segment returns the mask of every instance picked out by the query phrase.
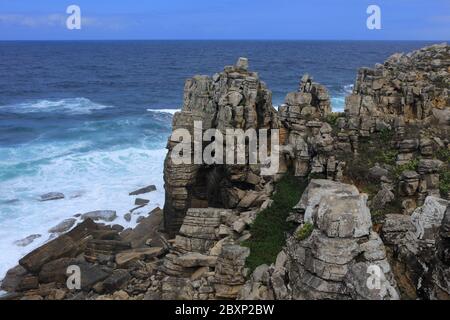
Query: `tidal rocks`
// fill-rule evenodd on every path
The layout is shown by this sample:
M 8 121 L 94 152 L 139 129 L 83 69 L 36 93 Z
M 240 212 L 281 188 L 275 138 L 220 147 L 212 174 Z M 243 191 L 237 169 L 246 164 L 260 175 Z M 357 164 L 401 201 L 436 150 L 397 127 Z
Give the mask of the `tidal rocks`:
M 91 239 L 94 231 L 98 230 L 98 226 L 90 219 L 87 219 L 72 230 L 65 234 L 51 241 L 36 249 L 21 259 L 18 263 L 31 272 L 38 272 L 44 264 L 57 259 L 65 257 L 74 257 L 79 253 L 83 252 L 89 239 Z
M 40 196 L 40 201 L 48 201 L 64 199 L 65 197 L 66 196 L 62 193 L 56 192 L 49 192 L 51 193 L 44 194 Z
M 32 243 L 35 240 L 41 237 L 41 235 L 39 234 L 33 234 L 35 235 L 31 235 L 23 239 L 15 241 L 14 244 L 21 247 L 25 247 Z
M 136 248 L 145 247 L 148 239 L 152 239 L 151 244 L 153 246 L 159 247 L 164 245 L 163 244 L 160 239 L 160 235 L 159 230 L 162 223 L 163 213 L 160 208 L 156 208 L 151 212 L 150 212 L 149 216 L 144 218 L 133 230 L 125 231 L 120 235 L 124 241 L 131 243 L 132 248 Z
M 58 233 L 63 233 L 69 230 L 73 227 L 77 220 L 74 218 L 70 218 L 63 221 L 57 225 L 49 229 L 49 233 L 55 233 L 60 234 Z
M 151 200 L 138 198 L 136 199 L 135 200 L 135 205 L 138 206 L 143 206 L 147 205 L 150 201 Z
M 94 220 L 95 221 L 101 220 L 103 221 L 110 222 L 114 221 L 117 217 L 116 211 L 108 210 L 96 210 L 98 211 L 94 211 L 83 214 L 81 217 L 83 220 L 90 219 Z
M 134 196 L 149 193 L 155 191 L 156 191 L 156 187 L 154 185 L 150 185 L 146 187 L 145 187 L 129 193 L 130 196 Z
M 27 273 L 27 270 L 23 267 L 19 265 L 17 265 L 17 266 L 9 270 L 8 271 L 5 277 L 1 282 L 0 287 L 1 290 L 4 290 L 10 292 L 14 292 L 16 291 L 21 280 Z

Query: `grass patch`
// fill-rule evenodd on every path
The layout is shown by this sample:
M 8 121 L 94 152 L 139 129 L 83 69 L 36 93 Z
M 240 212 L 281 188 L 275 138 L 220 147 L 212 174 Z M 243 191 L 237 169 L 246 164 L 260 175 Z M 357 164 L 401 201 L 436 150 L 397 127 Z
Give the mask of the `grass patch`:
M 308 182 L 304 180 L 299 179 L 288 173 L 276 185 L 276 193 L 273 197 L 273 203 L 271 207 L 259 213 L 251 227 L 250 231 L 253 236 L 242 244 L 250 249 L 250 255 L 246 261 L 247 267 L 252 271 L 257 267 L 263 264 L 269 264 L 274 263 L 278 254 L 282 249 L 285 243 L 285 237 L 287 232 L 293 231 L 294 225 L 290 223 L 286 222 L 286 218 L 300 199 L 302 194 L 306 187 Z
M 450 167 L 446 167 L 448 168 L 442 170 L 440 173 L 440 183 L 439 187 L 441 195 L 443 198 L 447 198 L 449 194 L 450 190 Z
M 300 241 L 304 240 L 310 237 L 314 228 L 313 224 L 309 223 L 305 223 L 301 229 L 296 233 L 296 239 Z

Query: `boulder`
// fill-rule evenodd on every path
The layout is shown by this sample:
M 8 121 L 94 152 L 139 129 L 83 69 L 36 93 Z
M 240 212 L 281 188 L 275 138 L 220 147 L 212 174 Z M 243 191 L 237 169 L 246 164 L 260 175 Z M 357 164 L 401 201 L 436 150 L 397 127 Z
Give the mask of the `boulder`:
M 66 219 L 57 225 L 49 229 L 49 233 L 63 233 L 69 230 L 73 227 L 77 220 L 74 218 L 68 218 L 70 219 Z
M 23 267 L 21 265 L 17 265 L 16 267 L 10 269 L 6 274 L 5 278 L 1 281 L 0 288 L 0 289 L 8 292 L 12 292 L 16 291 L 19 284 L 22 278 L 27 274 L 27 270 Z
M 145 187 L 129 193 L 130 196 L 134 196 L 143 194 L 148 193 L 155 191 L 156 191 L 156 187 L 154 185 L 150 185 L 150 186 Z
M 23 239 L 15 241 L 14 244 L 18 246 L 23 247 L 27 246 L 33 242 L 35 240 L 41 237 L 41 235 L 39 234 L 33 234 L 35 235 L 31 235 Z
M 138 198 L 135 201 L 135 205 L 138 206 L 143 206 L 147 205 L 150 201 L 150 200 Z
M 430 196 L 425 199 L 425 202 L 423 206 L 416 209 L 411 217 L 412 221 L 416 228 L 416 235 L 418 239 L 423 239 L 434 240 L 434 236 L 441 225 L 444 217 L 445 212 L 449 203 L 449 201 L 431 196 Z
M 116 211 L 108 210 L 96 210 L 98 211 L 94 211 L 86 213 L 81 216 L 82 219 L 85 220 L 89 218 L 95 221 L 101 220 L 102 221 L 111 222 L 117 218 L 117 216 Z
M 51 193 L 44 194 L 40 196 L 40 201 L 45 201 L 58 200 L 66 198 L 64 197 L 66 196 L 62 193 L 56 192 L 49 192 Z
M 151 245 L 158 247 L 164 246 L 160 239 L 159 233 L 158 231 L 161 225 L 163 216 L 163 212 L 160 208 L 156 208 L 146 217 L 132 230 L 122 237 L 124 241 L 130 242 L 133 249 L 134 248 L 138 248 L 145 247 L 147 239 L 152 239 Z

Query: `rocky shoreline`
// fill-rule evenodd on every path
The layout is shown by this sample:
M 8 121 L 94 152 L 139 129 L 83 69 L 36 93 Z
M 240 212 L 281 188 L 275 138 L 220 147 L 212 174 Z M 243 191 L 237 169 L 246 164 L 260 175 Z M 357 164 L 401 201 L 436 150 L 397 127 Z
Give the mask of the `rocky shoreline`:
M 214 128 L 223 131 L 229 128 L 279 130 L 281 147 L 279 172 L 272 176 L 261 176 L 261 165 L 247 164 L 235 165 L 177 164 L 168 156 L 164 163 L 165 206 L 154 210 L 133 229 L 99 223 L 114 220 L 114 211 L 99 211 L 83 214 L 81 224 L 75 219 L 65 220 L 51 230 L 58 236 L 21 259 L 19 265 L 9 270 L 0 287 L 9 293 L 2 299 L 41 300 L 147 300 L 170 299 L 200 300 L 219 299 L 277 299 L 281 300 L 352 299 L 386 300 L 415 299 L 450 300 L 450 46 L 441 43 L 406 54 L 396 54 L 373 68 L 361 68 L 358 72 L 353 93 L 347 97 L 345 113 L 333 113 L 327 89 L 307 74 L 302 77 L 297 91 L 287 94 L 285 103 L 276 110 L 272 105 L 271 92 L 255 72 L 249 71 L 248 59 L 240 58 L 237 63 L 212 76 L 196 76 L 186 81 L 182 111 L 173 116 L 173 130 L 183 128 L 194 134 L 194 121 L 202 121 L 204 130 Z M 284 239 L 275 255 L 260 255 L 254 242 L 263 218 L 266 213 L 287 215 L 280 228 L 273 226 L 273 233 L 279 233 Z M 277 193 L 290 191 L 282 189 L 282 180 L 288 176 L 307 185 L 289 212 L 275 212 Z M 78 266 L 81 272 L 81 289 L 69 290 L 66 284 L 69 266 Z M 154 190 L 150 187 L 129 193 L 136 198 L 137 208 L 148 204 L 140 195 Z M 43 196 L 42 201 L 61 199 L 62 195 L 56 193 Z M 170 153 L 180 142 L 170 137 L 167 146 Z M 373 270 L 378 272 L 373 286 L 367 284 Z M 264 262 L 250 268 L 248 260 Z

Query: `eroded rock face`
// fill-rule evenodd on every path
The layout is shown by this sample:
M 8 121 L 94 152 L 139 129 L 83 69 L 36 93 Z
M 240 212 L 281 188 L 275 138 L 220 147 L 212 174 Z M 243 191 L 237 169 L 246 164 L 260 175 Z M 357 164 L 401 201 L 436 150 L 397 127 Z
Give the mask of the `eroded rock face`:
M 449 247 L 449 224 L 450 208 L 446 200 L 428 196 L 423 206 L 417 208 L 412 216 L 400 215 L 388 215 L 382 230 L 382 237 L 388 249 L 388 257 L 391 263 L 403 299 L 429 299 L 450 300 L 450 262 L 448 257 Z
M 384 245 L 377 233 L 372 230 L 372 224 L 369 210 L 366 204 L 367 196 L 361 194 L 349 185 L 334 183 L 335 190 L 326 186 L 323 190 L 319 188 L 314 192 L 305 192 L 301 202 L 305 204 L 305 213 L 308 211 L 308 219 L 305 214 L 305 221 L 312 221 L 314 228 L 311 235 L 306 240 L 298 240 L 295 235 L 288 239 L 286 249 L 288 257 L 288 270 L 293 299 L 398 299 L 396 285 L 386 255 Z M 371 269 L 381 270 L 379 288 L 374 288 L 367 284 L 371 274 Z M 319 183 L 313 180 L 311 190 Z
M 235 66 L 225 67 L 224 71 L 211 77 L 205 76 L 196 76 L 186 81 L 184 96 L 184 102 L 181 112 L 174 115 L 173 122 L 173 130 L 184 129 L 194 137 L 194 121 L 201 121 L 203 131 L 214 127 L 225 133 L 225 129 L 265 129 L 278 128 L 278 121 L 276 111 L 272 106 L 271 93 L 260 80 L 257 73 L 248 71 L 248 61 L 242 57 Z M 207 166 L 200 164 L 175 164 L 171 158 L 171 151 L 180 143 L 187 143 L 193 148 L 195 144 L 191 141 L 180 142 L 172 137 L 168 141 L 169 153 L 165 161 L 164 176 L 165 180 L 166 198 L 164 212 L 164 222 L 166 231 L 174 235 L 179 229 L 188 208 L 200 208 L 213 207 L 236 208 L 239 204 L 242 209 L 243 205 L 250 206 L 257 204 L 257 198 L 249 203 L 241 202 L 247 191 L 259 188 L 266 182 L 259 177 L 260 169 L 259 165 L 229 165 L 225 167 L 218 165 Z M 202 150 L 207 145 L 197 146 Z
M 308 300 L 325 299 L 399 299 L 390 265 L 386 258 L 385 247 L 378 234 L 372 230 L 370 212 L 366 204 L 366 196 L 360 194 L 354 186 L 323 180 L 313 180 L 305 192 L 297 208 L 305 213 L 304 220 L 313 225 L 312 232 L 305 239 L 299 238 L 298 233 L 302 226 L 293 235 L 288 238 L 285 249 L 280 253 L 275 264 L 262 270 L 257 269 L 241 291 L 240 299 L 268 299 L 272 298 Z M 373 279 L 373 271 L 377 276 Z
M 394 54 L 383 64 L 377 64 L 374 69 L 363 68 L 359 70 L 353 93 L 346 100 L 346 112 L 355 122 L 362 135 L 366 135 L 376 130 L 377 124 L 393 125 L 398 117 L 402 117 L 402 121 L 411 122 L 427 120 L 432 120 L 444 125 L 449 125 L 450 117 L 449 83 L 450 47 L 446 44 L 427 47 L 407 54 Z

